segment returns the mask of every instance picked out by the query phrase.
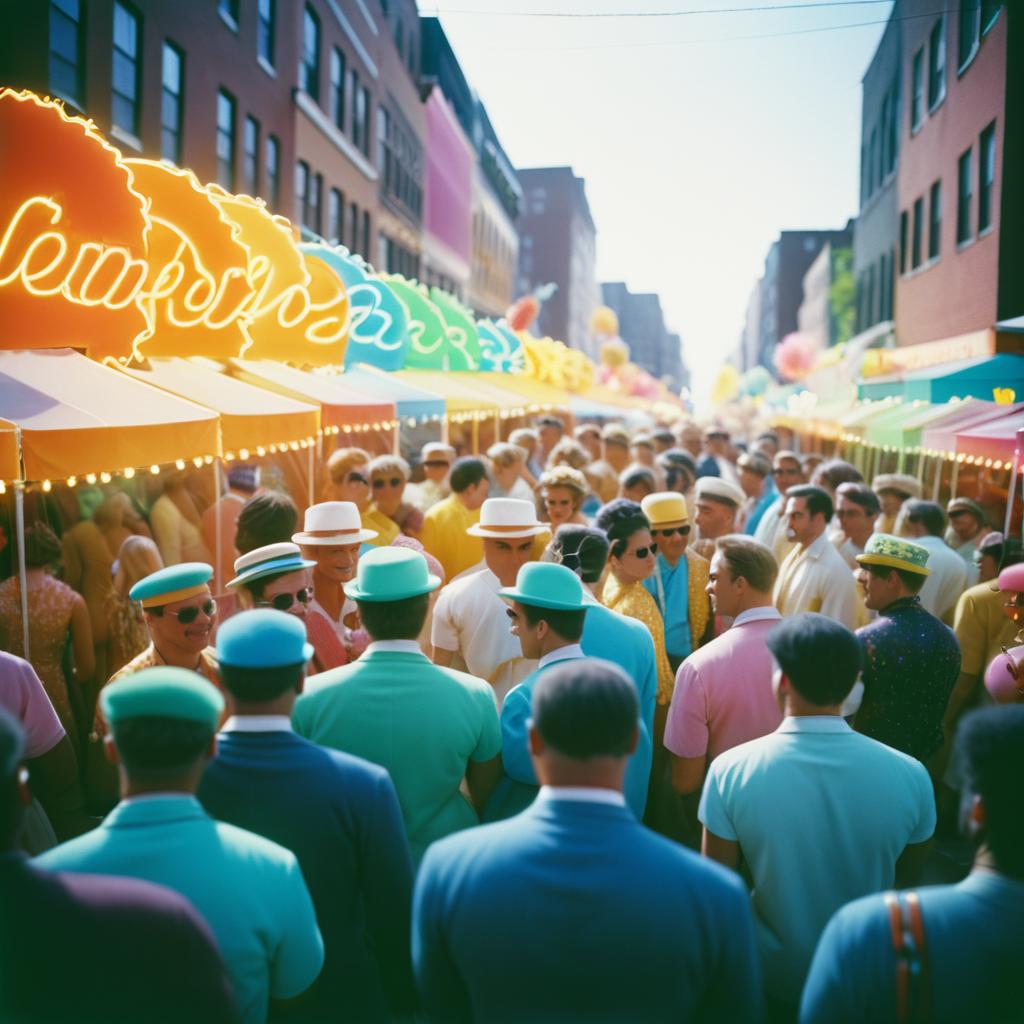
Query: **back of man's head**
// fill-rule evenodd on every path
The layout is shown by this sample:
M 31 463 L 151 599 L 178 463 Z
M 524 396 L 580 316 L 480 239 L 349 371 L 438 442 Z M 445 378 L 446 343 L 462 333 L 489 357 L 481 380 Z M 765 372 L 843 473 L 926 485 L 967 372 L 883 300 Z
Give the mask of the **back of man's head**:
M 554 537 L 545 552 L 543 560 L 562 564 L 578 575 L 584 584 L 592 584 L 599 581 L 606 565 L 610 548 L 607 535 L 601 530 L 592 527 L 573 524 L 566 524 L 558 528 Z
M 909 499 L 904 503 L 902 511 L 905 521 L 922 527 L 927 535 L 942 537 L 944 533 L 947 521 L 946 514 L 940 505 L 934 502 L 917 499 Z
M 471 486 L 478 483 L 487 476 L 487 468 L 484 462 L 479 458 L 470 455 L 457 459 L 452 468 L 449 479 L 450 488 L 454 493 L 461 494 Z
M 752 590 L 760 594 L 771 595 L 778 572 L 778 565 L 770 549 L 750 536 L 739 534 L 730 534 L 715 540 L 716 552 L 720 553 L 732 579 L 744 578 Z
M 992 707 L 974 711 L 966 716 L 960 728 L 957 742 L 968 793 L 980 797 L 984 807 L 984 820 L 980 824 L 979 838 L 989 847 L 998 870 L 1019 879 L 1024 879 L 1024 816 L 1021 805 L 1021 781 L 1024 776 L 1024 705 L 1013 705 L 1008 707 Z
M 766 643 L 780 668 L 800 697 L 811 704 L 823 708 L 838 705 L 849 695 L 861 670 L 862 656 L 859 641 L 849 629 L 826 616 L 816 613 L 804 612 L 785 619 L 766 636 Z
M 547 747 L 567 758 L 582 761 L 598 758 L 623 758 L 632 751 L 639 713 L 636 691 L 628 676 L 618 666 L 600 660 L 572 660 L 553 667 L 542 674 L 534 690 L 532 705 L 534 726 Z
M 113 725 L 111 729 L 120 760 L 129 779 L 134 784 L 152 789 L 164 785 L 171 791 L 179 789 L 181 781 L 187 778 L 209 751 L 214 731 L 206 725 L 195 721 L 159 716 L 147 716 L 127 719 Z
M 0 852 L 12 848 L 15 844 L 23 810 L 18 784 L 18 772 L 24 749 L 24 734 L 21 724 L 5 710 L 0 707 Z

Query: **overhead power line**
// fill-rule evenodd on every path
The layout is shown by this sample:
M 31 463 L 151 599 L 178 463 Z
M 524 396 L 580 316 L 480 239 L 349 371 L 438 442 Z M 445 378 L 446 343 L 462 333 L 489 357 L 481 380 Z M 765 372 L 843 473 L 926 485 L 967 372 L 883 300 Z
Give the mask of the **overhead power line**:
M 589 11 L 573 12 L 505 10 L 500 11 L 462 8 L 441 9 L 440 5 L 436 5 L 438 15 L 467 15 L 567 19 L 676 18 L 719 14 L 776 13 L 813 9 L 847 7 L 878 6 L 893 2 L 891 0 L 816 0 L 812 2 L 735 7 L 660 11 Z

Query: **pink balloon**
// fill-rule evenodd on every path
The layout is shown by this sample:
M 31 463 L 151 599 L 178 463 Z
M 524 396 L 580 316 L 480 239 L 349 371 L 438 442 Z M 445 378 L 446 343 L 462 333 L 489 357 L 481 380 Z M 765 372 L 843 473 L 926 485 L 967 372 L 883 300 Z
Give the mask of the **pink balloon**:
M 985 685 L 993 700 L 1000 704 L 1009 704 L 1021 702 L 1024 698 L 1024 645 L 1009 649 L 1008 653 L 1001 653 L 992 660 L 985 672 Z M 1020 680 L 1015 678 L 1011 669 L 1011 664 L 1016 667 Z

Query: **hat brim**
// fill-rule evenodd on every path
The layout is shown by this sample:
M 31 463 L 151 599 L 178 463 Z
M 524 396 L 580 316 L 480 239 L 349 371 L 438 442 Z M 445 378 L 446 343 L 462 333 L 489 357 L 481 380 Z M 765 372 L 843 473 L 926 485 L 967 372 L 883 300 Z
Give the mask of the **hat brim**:
M 924 566 L 919 566 L 913 563 L 895 557 L 877 554 L 861 554 L 854 557 L 860 565 L 879 565 L 926 576 L 930 575 L 931 570 Z
M 352 532 L 324 536 L 305 533 L 298 533 L 292 536 L 292 542 L 301 546 L 323 546 L 350 545 L 371 540 L 379 536 L 377 531 L 362 528 L 353 536 Z
M 269 576 L 276 576 L 315 567 L 317 563 L 315 561 L 291 557 L 250 567 L 225 584 L 228 587 L 234 587 Z
M 579 603 L 563 602 L 534 594 L 526 594 L 514 588 L 504 588 L 498 591 L 499 597 L 525 605 L 553 610 L 576 611 L 585 611 L 591 606 L 582 599 Z
M 678 519 L 660 522 L 655 522 L 651 521 L 650 530 L 657 530 L 677 528 L 684 526 L 691 525 L 689 519 Z
M 428 574 L 426 585 L 397 593 L 390 593 L 386 595 L 380 595 L 365 591 L 355 582 L 345 584 L 345 596 L 357 601 L 380 602 L 380 603 L 397 601 L 415 597 L 432 592 L 441 586 L 441 578 L 433 574 Z
M 467 528 L 467 534 L 475 537 L 489 539 L 522 539 L 536 536 L 551 529 L 548 524 L 539 524 L 529 527 L 524 526 L 521 530 L 511 531 L 507 530 L 495 531 L 479 524 Z

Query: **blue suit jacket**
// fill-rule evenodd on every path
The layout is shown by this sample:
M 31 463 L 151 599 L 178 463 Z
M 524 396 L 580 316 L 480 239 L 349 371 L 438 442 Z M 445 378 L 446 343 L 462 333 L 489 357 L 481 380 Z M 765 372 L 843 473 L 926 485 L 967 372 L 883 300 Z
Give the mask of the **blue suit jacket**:
M 622 806 L 542 798 L 514 819 L 448 837 L 429 848 L 418 875 L 413 911 L 413 960 L 423 1002 L 432 1019 L 448 1022 L 617 1022 L 691 1021 L 758 1022 L 761 1017 L 761 988 L 748 895 L 738 877 L 645 828 Z
M 324 944 L 324 967 L 309 1003 L 314 1016 L 344 1006 L 350 1019 L 364 1021 L 389 1020 L 389 1006 L 400 1012 L 415 1005 L 408 946 L 412 883 L 411 861 L 397 796 L 387 771 L 362 759 L 316 745 L 290 732 L 233 732 L 219 734 L 216 758 L 207 765 L 197 796 L 213 817 L 264 836 L 296 854 L 312 898 Z

